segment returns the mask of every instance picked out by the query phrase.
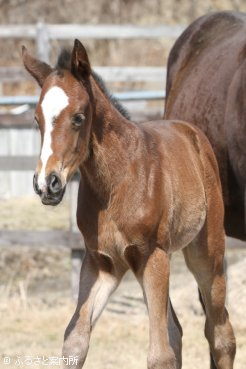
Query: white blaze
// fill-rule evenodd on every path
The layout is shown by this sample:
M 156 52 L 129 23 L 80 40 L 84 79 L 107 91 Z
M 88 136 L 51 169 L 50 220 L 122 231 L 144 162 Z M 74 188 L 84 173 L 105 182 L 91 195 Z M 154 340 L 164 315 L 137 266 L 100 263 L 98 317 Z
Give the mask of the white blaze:
M 42 149 L 40 158 L 42 162 L 42 165 L 40 173 L 38 177 L 38 185 L 41 190 L 46 187 L 45 175 L 46 167 L 49 158 L 53 153 L 51 145 L 52 141 L 51 136 L 54 126 L 53 124 L 55 119 L 57 118 L 64 108 L 68 106 L 69 101 L 68 97 L 62 88 L 54 86 L 48 90 L 43 99 L 41 106 L 44 118 L 44 125 L 45 123 L 44 132 L 44 136 Z

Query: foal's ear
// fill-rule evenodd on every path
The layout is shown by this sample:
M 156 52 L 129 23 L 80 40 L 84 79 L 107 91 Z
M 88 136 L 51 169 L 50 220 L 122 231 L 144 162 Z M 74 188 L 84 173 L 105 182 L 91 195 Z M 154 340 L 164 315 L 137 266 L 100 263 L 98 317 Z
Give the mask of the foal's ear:
M 28 52 L 25 46 L 22 46 L 22 55 L 23 63 L 26 69 L 36 80 L 40 87 L 42 87 L 44 83 L 45 80 L 48 76 L 53 70 L 49 65 L 44 62 L 40 61 L 39 60 L 32 57 Z
M 75 39 L 72 53 L 71 66 L 71 71 L 75 76 L 75 77 L 83 79 L 88 79 L 88 78 L 91 73 L 91 69 L 89 59 L 85 48 L 81 42 L 79 40 Z

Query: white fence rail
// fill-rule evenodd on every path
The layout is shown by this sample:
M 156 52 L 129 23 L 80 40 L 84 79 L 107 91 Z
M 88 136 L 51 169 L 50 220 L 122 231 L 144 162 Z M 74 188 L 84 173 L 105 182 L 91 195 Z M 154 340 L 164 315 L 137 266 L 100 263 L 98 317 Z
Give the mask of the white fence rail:
M 0 38 L 31 39 L 36 39 L 37 52 L 39 57 L 46 61 L 49 61 L 50 40 L 65 40 L 79 38 L 83 40 L 88 39 L 102 40 L 125 39 L 146 39 L 169 38 L 175 39 L 180 35 L 185 28 L 185 26 L 179 25 L 167 25 L 145 26 L 133 25 L 129 24 L 121 25 L 104 24 L 98 25 L 84 24 L 86 25 L 70 24 L 51 24 L 39 23 L 35 25 L 5 25 L 0 26 Z
M 104 24 L 96 25 L 87 24 L 83 25 L 75 24 L 51 24 L 39 23 L 36 25 L 31 24 L 29 25 L 4 25 L 0 26 L 0 38 L 29 38 L 33 39 L 37 37 L 41 29 L 45 31 L 50 39 L 62 40 L 82 37 L 88 39 L 144 39 L 165 37 L 166 38 L 177 38 L 186 26 L 178 25 L 167 25 L 143 26 L 127 24 L 123 25 Z
M 148 82 L 157 82 L 164 79 L 166 74 L 166 67 L 146 67 L 141 66 L 137 67 L 111 66 L 112 67 L 98 66 L 92 68 L 107 82 L 139 82 L 143 81 Z M 22 81 L 27 79 L 31 79 L 30 75 L 25 72 L 24 68 L 20 67 L 0 67 L 0 82 L 11 82 Z

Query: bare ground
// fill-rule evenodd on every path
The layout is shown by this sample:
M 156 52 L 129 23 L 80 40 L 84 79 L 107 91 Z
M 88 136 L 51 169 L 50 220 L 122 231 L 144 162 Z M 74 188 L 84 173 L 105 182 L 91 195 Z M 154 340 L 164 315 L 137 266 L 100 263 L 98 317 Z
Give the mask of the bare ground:
M 18 273 L 7 283 L 2 283 L 0 291 L 1 295 L 0 308 L 2 318 L 0 326 L 0 361 L 2 366 L 4 357 L 8 356 L 11 360 L 11 368 L 17 367 L 16 363 L 18 358 L 23 361 L 29 356 L 33 359 L 37 357 L 61 357 L 61 349 L 64 330 L 73 312 L 75 305 L 71 298 L 70 291 L 70 280 L 69 251 L 65 248 L 44 253 L 44 250 L 31 250 L 19 248 L 8 250 L 9 260 L 12 260 L 12 269 Z M 111 299 L 103 315 L 99 321 L 92 335 L 91 346 L 85 368 L 90 369 L 104 368 L 109 369 L 117 367 L 124 369 L 131 367 L 137 369 L 146 367 L 146 356 L 148 344 L 148 319 L 140 288 L 130 273 Z M 181 255 L 177 255 L 172 262 L 173 268 L 171 293 L 173 302 L 184 330 L 183 347 L 183 369 L 187 369 L 191 367 L 209 368 L 208 359 L 207 344 L 203 336 L 204 318 L 197 297 L 196 285 L 192 277 L 184 267 Z M 234 260 L 228 271 L 228 305 L 237 340 L 237 353 L 235 369 L 245 369 L 246 342 L 245 305 L 245 287 L 246 281 L 244 275 L 246 264 L 246 251 L 237 250 L 228 252 L 228 260 Z M 30 267 L 28 273 L 24 273 L 21 264 L 30 263 L 29 257 L 37 260 L 37 264 Z M 16 262 L 18 254 L 22 263 Z M 28 368 L 28 365 L 20 365 L 21 368 Z M 235 252 L 239 261 L 235 261 Z M 1 251 L 6 254 L 4 247 Z M 53 364 L 45 367 L 52 368 Z
M 25 356 L 30 356 L 33 362 L 35 357 L 48 358 L 54 356 L 60 358 L 64 330 L 75 308 L 75 302 L 71 299 L 70 280 L 70 254 L 69 249 L 63 247 L 57 248 L 47 245 L 47 248 L 13 247 L 1 247 L 0 256 L 0 368 L 51 368 L 55 365 L 15 365 L 19 356 L 21 361 L 26 360 Z M 118 367 L 122 369 L 135 369 L 146 368 L 146 360 L 148 344 L 148 319 L 140 288 L 131 274 L 127 274 L 124 280 L 112 298 L 93 332 L 88 358 L 85 365 L 85 369 L 112 369 Z M 183 346 L 183 369 L 194 368 L 209 368 L 207 344 L 203 336 L 204 318 L 198 301 L 196 285 L 193 278 L 184 265 L 183 257 L 177 253 L 172 259 L 171 290 L 171 297 L 184 331 Z M 245 274 L 246 262 L 246 249 L 231 249 L 227 251 L 228 268 L 228 299 L 227 303 L 237 339 L 237 355 L 234 369 L 245 369 L 246 339 L 245 307 L 246 299 L 246 278 Z M 33 218 L 35 213 L 37 224 L 45 211 L 47 222 L 43 221 L 43 229 L 52 226 L 52 219 L 56 214 L 52 209 L 52 216 L 47 216 L 49 210 L 37 207 L 34 213 L 27 209 L 31 206 L 34 210 L 35 201 L 30 200 L 27 207 L 27 202 L 18 200 L 14 205 L 17 218 L 21 213 L 28 223 L 28 213 Z M 8 223 L 6 205 L 11 212 L 10 202 L 1 203 L 1 212 L 5 211 L 5 228 L 18 227 L 17 219 L 14 223 L 10 215 Z M 56 228 L 64 229 L 66 225 L 66 215 L 59 220 L 54 220 Z M 11 365 L 4 364 L 4 357 L 10 357 Z M 62 212 L 66 214 L 66 203 Z M 4 222 L 0 220 L 0 228 Z

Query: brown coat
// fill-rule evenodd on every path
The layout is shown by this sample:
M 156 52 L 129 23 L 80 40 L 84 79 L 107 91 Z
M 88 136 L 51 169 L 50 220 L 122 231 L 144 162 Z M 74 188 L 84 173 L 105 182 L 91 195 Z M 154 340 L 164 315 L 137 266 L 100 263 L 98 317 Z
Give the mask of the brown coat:
M 233 12 L 221 12 L 200 17 L 188 27 L 175 43 L 169 55 L 167 77 L 167 95 L 165 113 L 165 119 L 177 119 L 181 118 L 190 122 L 202 129 L 209 139 L 216 155 L 219 166 L 225 203 L 225 223 L 226 233 L 231 236 L 246 239 L 246 221 L 244 203 L 246 180 L 246 105 L 245 101 L 246 83 L 246 14 Z
M 86 253 L 81 270 L 78 302 L 76 310 L 66 330 L 62 355 L 77 357 L 78 363 L 69 365 L 66 369 L 80 369 L 84 364 L 88 351 L 91 331 L 111 295 L 128 269 L 132 270 L 142 287 L 149 315 L 150 340 L 148 358 L 148 369 L 182 369 L 181 346 L 182 331 L 169 300 L 169 257 L 172 252 L 182 249 L 188 266 L 193 273 L 199 285 L 207 316 L 205 331 L 213 358 L 219 369 L 232 369 L 235 353 L 235 339 L 225 306 L 225 281 L 223 267 L 224 250 L 223 203 L 217 163 L 210 144 L 202 132 L 188 123 L 176 120 L 149 122 L 139 125 L 122 116 L 100 86 L 91 70 L 87 53 L 82 44 L 76 40 L 71 58 L 71 69 L 57 70 L 31 57 L 24 48 L 23 57 L 25 66 L 43 88 L 36 111 L 36 119 L 39 125 L 42 139 L 42 148 L 34 179 L 34 187 L 44 203 L 55 205 L 61 201 L 67 182 L 77 168 L 81 171 L 82 180 L 79 188 L 77 213 L 78 225 L 85 239 Z

